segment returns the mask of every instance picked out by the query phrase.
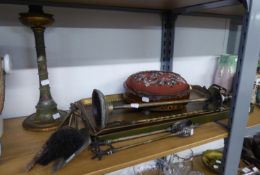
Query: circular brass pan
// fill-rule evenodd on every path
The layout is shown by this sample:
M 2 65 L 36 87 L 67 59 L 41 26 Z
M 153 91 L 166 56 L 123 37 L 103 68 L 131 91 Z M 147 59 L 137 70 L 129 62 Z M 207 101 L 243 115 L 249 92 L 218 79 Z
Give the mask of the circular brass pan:
M 54 119 L 50 117 L 50 119 L 48 120 L 43 121 L 41 120 L 37 120 L 36 115 L 36 113 L 33 114 L 27 117 L 26 118 L 23 122 L 23 126 L 26 130 L 35 131 L 39 131 L 37 132 L 44 131 L 49 131 L 57 129 L 61 124 L 65 118 L 67 112 L 60 110 L 59 109 L 60 118 L 59 118 L 55 120 Z
M 216 165 L 216 161 L 221 162 L 223 156 L 223 152 L 218 150 L 208 150 L 204 152 L 203 152 L 202 156 L 202 160 L 203 164 L 207 167 L 212 171 L 218 174 L 220 173 L 220 164 L 217 165 L 217 167 L 215 167 Z

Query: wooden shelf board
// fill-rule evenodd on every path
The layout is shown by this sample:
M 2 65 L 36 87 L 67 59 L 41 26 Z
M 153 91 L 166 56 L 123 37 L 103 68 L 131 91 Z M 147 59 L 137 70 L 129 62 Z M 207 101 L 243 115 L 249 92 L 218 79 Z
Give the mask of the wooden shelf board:
M 220 139 L 227 136 L 227 132 L 217 124 L 213 123 L 207 123 L 196 129 L 194 136 L 187 138 L 178 138 L 180 137 L 171 138 L 145 145 L 123 151 L 110 156 L 106 156 L 100 161 L 91 159 L 92 153 L 87 150 L 82 153 L 66 167 L 56 173 L 59 174 L 103 174 L 150 160 L 156 159 L 169 154 L 174 153 L 209 142 Z M 34 155 L 51 133 L 37 133 L 24 130 L 21 126 L 22 118 L 17 119 L 10 119 L 4 121 L 5 128 L 2 140 L 3 142 L 3 154 L 0 160 L 0 172 L 6 175 L 12 174 L 26 174 L 25 169 L 26 164 L 31 160 Z M 45 166 L 47 167 L 37 166 L 28 174 L 51 174 L 51 165 Z M 141 139 L 147 139 L 146 137 Z
M 26 5 L 31 4 L 49 6 L 72 7 L 86 8 L 103 9 L 110 9 L 133 10 L 137 10 L 151 11 L 158 12 L 162 10 L 171 10 L 179 8 L 187 7 L 199 4 L 206 3 L 214 2 L 217 0 L 154 0 L 147 2 L 147 0 L 91 0 L 40 0 L 34 1 L 36 0 L 8 0 L 1 3 L 12 4 L 21 4 Z M 222 8 L 206 10 L 201 12 L 205 12 L 217 14 L 230 15 L 244 15 L 240 12 L 244 10 L 243 9 L 242 4 L 239 8 L 231 6 L 226 8 L 225 6 L 222 11 Z
M 243 16 L 244 14 L 244 9 L 242 5 L 234 5 L 236 6 L 231 6 L 214 9 L 206 10 L 199 11 L 202 12 L 214 14 L 223 15 L 238 16 Z
M 159 158 L 163 156 L 178 152 L 213 141 L 227 137 L 228 134 L 224 128 L 215 123 L 211 122 L 211 123 L 204 124 L 195 130 L 195 134 L 191 137 L 183 138 L 178 137 L 170 138 L 145 145 L 119 152 L 109 156 L 105 156 L 101 161 L 91 159 L 92 153 L 87 149 L 65 167 L 55 174 L 72 174 L 76 175 L 87 174 L 102 174 L 118 170 L 127 167 L 135 165 L 139 163 Z M 21 125 L 24 118 L 19 118 L 15 119 L 4 120 L 4 134 L 2 139 L 3 147 L 3 153 L 0 159 L 0 170 L 1 174 L 9 175 L 20 174 L 33 174 L 42 175 L 51 174 L 52 164 L 44 167 L 37 165 L 31 172 L 27 173 L 25 171 L 26 164 L 31 160 L 35 153 L 39 150 L 41 146 L 48 138 L 51 132 L 37 133 L 24 130 Z M 260 122 L 260 109 L 255 108 L 255 110 L 250 116 L 248 123 L 248 127 L 252 127 L 258 125 Z M 141 139 L 145 140 L 148 138 L 143 138 Z M 130 142 L 124 142 L 125 144 Z
M 55 5 L 83 5 L 81 6 L 87 5 L 104 6 L 117 7 L 134 8 L 155 9 L 169 9 L 185 7 L 203 3 L 212 2 L 217 1 L 215 0 L 154 0 L 147 2 L 147 0 L 95 0 L 47 0 L 49 1 L 43 0 L 36 0 L 38 1 L 32 0 L 26 0 L 28 1 L 20 0 L 13 0 L 9 1 L 9 2 L 21 4 L 35 4 L 50 5 L 54 4 Z

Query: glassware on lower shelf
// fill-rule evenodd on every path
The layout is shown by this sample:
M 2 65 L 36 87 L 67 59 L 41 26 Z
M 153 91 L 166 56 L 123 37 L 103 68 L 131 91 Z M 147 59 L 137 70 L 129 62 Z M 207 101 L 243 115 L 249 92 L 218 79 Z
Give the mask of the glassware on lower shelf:
M 185 161 L 181 162 L 177 162 L 170 165 L 171 169 L 171 174 L 174 175 L 172 174 L 177 175 L 188 175 L 191 170 L 192 170 L 191 161 Z
M 165 174 L 156 163 L 155 161 L 147 163 L 146 163 L 134 166 L 133 168 L 134 172 L 135 175 L 163 175 Z
M 190 150 L 190 153 L 186 153 L 186 156 L 182 157 L 176 154 L 171 155 L 168 161 L 169 175 L 204 175 L 204 174 L 198 171 L 195 171 L 193 168 L 193 159 L 194 155 L 192 150 Z
M 175 154 L 170 155 L 165 158 L 163 158 L 150 162 L 143 163 L 135 166 L 134 165 L 133 170 L 135 175 L 206 175 L 202 173 L 193 169 L 193 159 L 194 155 L 192 150 L 191 149 L 189 153 L 186 152 L 185 156 L 181 157 L 179 155 Z
M 192 171 L 188 174 L 191 175 L 205 175 L 205 174 L 198 171 Z

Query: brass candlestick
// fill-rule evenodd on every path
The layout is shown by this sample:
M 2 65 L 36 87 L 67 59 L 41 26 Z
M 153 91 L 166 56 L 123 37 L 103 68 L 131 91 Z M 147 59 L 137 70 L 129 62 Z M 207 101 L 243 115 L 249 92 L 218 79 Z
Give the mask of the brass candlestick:
M 42 6 L 29 6 L 29 13 L 20 13 L 20 19 L 21 23 L 27 26 L 31 27 L 34 33 L 36 46 L 37 58 L 40 92 L 40 96 L 38 104 L 36 106 L 36 113 L 29 116 L 23 121 L 23 128 L 34 131 L 46 131 L 56 129 L 60 124 L 63 120 L 66 113 L 57 109 L 57 105 L 51 96 L 49 82 L 48 77 L 46 56 L 44 40 L 44 35 L 45 27 L 50 25 L 54 22 L 54 18 L 51 14 L 47 14 L 43 12 Z

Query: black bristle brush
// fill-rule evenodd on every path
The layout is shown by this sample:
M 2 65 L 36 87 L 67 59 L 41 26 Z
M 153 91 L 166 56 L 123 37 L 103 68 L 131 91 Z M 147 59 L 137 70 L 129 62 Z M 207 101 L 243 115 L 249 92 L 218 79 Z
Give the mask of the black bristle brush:
M 69 118 L 69 126 L 64 126 L 60 127 L 57 131 L 53 133 L 50 137 L 44 144 L 39 152 L 35 155 L 33 159 L 27 166 L 27 171 L 29 171 L 33 168 L 35 164 L 46 165 L 52 161 L 54 160 L 61 159 L 66 159 L 69 157 L 80 148 L 83 146 L 86 140 L 86 129 L 79 129 L 71 127 L 73 122 L 74 122 L 77 127 L 77 120 L 74 115 L 71 115 L 67 118 Z
M 46 143 L 46 148 L 42 153 L 38 160 L 35 162 L 42 165 L 46 165 L 52 161 L 57 159 L 62 158 L 66 159 L 82 146 L 85 140 L 85 138 L 78 129 L 77 129 L 70 127 L 64 127 L 60 129 L 57 132 L 53 133 Z

